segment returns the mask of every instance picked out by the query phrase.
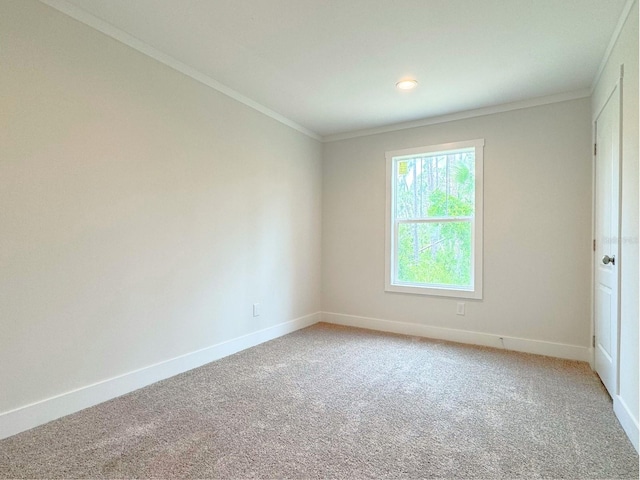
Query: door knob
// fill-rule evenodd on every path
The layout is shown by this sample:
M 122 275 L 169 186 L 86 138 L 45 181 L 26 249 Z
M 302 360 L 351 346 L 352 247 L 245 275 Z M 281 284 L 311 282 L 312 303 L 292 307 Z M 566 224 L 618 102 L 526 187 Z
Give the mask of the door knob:
M 602 263 L 606 265 L 610 263 L 614 265 L 615 265 L 615 256 L 613 256 L 609 257 L 608 255 L 604 255 L 602 259 Z

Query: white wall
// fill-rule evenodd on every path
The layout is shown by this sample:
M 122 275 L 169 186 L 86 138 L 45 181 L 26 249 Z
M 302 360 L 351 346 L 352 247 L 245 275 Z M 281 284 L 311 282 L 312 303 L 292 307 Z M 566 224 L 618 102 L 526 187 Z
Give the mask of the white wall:
M 0 4 L 0 336 L 0 413 L 312 313 L 320 311 L 321 144 L 34 0 L 3 0 Z M 262 304 L 262 316 L 252 318 L 252 303 Z
M 594 122 L 620 75 L 620 65 L 624 64 L 622 115 L 622 206 L 620 268 L 621 277 L 620 292 L 621 298 L 620 321 L 620 374 L 619 395 L 614 400 L 614 406 L 619 418 L 638 449 L 639 392 L 639 362 L 638 349 L 639 331 L 638 327 L 639 317 L 639 185 L 638 152 L 639 148 L 638 97 L 639 86 L 638 81 L 638 3 L 636 2 L 629 15 L 592 95 L 592 118 Z
M 328 319 L 365 326 L 380 327 L 381 323 L 370 318 L 439 328 L 454 329 L 531 340 L 532 351 L 567 352 L 567 356 L 585 358 L 590 346 L 591 197 L 591 135 L 589 98 L 569 101 L 429 126 L 333 142 L 325 144 L 323 171 L 323 311 L 340 315 L 328 315 Z M 466 316 L 456 316 L 456 299 L 384 292 L 385 178 L 385 151 L 473 139 L 485 138 L 484 163 L 484 300 L 478 301 L 466 300 Z M 452 339 L 476 341 L 483 335 L 467 336 L 441 330 L 410 328 L 411 331 L 441 334 Z M 525 349 L 524 343 L 510 338 L 506 348 Z M 551 350 L 544 350 L 548 344 L 534 342 L 567 344 Z

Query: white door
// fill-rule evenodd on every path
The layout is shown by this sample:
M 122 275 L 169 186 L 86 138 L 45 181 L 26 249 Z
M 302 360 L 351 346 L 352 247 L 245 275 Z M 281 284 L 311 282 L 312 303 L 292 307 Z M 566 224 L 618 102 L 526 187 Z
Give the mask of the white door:
M 620 147 L 620 86 L 617 85 L 596 120 L 595 191 L 595 231 L 594 276 L 595 280 L 594 293 L 595 336 L 595 369 L 612 397 L 617 394 L 618 376 L 618 331 L 619 237 Z

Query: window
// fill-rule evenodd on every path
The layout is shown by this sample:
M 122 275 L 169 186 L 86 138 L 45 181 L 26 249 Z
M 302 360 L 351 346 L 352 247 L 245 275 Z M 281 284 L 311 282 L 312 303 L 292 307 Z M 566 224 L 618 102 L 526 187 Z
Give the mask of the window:
M 387 152 L 387 209 L 385 286 L 387 291 L 482 299 L 482 185 L 484 140 L 480 139 L 397 151 Z

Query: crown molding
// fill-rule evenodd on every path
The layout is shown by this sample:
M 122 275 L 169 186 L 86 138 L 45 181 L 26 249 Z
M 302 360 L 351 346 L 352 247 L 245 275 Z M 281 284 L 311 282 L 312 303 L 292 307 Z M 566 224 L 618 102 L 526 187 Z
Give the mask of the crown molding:
M 152 46 L 65 0 L 38 0 L 42 3 L 92 28 L 187 76 L 311 138 L 325 143 L 431 125 L 549 104 L 587 97 L 591 95 L 617 40 L 632 7 L 637 0 L 627 0 L 619 21 L 591 87 L 575 91 L 486 107 L 412 121 L 353 131 L 322 136 L 284 116 L 247 97 L 192 67 L 183 63 L 171 56 L 164 53 Z
M 40 2 L 136 50 L 221 93 L 269 117 L 318 141 L 322 140 L 321 136 L 284 116 L 245 96 L 192 67 L 183 63 L 171 56 L 164 53 L 133 36 L 76 6 L 64 0 L 40 0 Z
M 601 61 L 596 74 L 591 85 L 590 93 L 593 93 L 600 79 L 617 41 L 621 33 L 632 8 L 637 0 L 627 0 L 615 29 L 612 35 L 604 55 Z
M 580 90 L 558 94 L 546 96 L 515 102 L 497 105 L 432 117 L 414 121 L 400 123 L 355 131 L 324 136 L 322 140 L 327 143 L 348 139 L 397 131 L 407 129 L 449 122 L 516 110 L 573 100 L 591 96 L 591 91 L 588 87 Z

